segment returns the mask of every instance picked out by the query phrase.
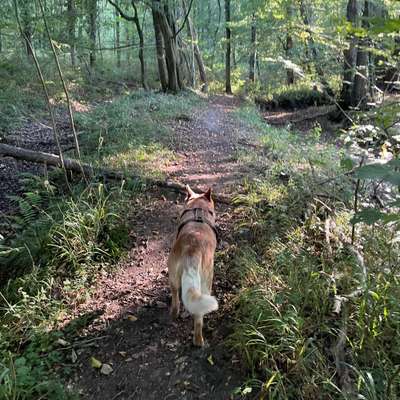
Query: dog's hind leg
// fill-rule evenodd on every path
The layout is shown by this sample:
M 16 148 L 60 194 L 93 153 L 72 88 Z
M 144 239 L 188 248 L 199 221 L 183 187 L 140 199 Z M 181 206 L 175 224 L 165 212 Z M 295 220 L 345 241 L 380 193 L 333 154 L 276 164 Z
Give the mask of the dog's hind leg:
M 174 319 L 178 318 L 179 314 L 180 305 L 179 294 L 179 288 L 177 288 L 171 283 L 170 285 L 172 298 L 171 311 L 171 315 Z
M 194 335 L 193 342 L 195 346 L 197 346 L 201 347 L 204 345 L 204 341 L 202 333 L 203 325 L 203 315 L 194 315 Z

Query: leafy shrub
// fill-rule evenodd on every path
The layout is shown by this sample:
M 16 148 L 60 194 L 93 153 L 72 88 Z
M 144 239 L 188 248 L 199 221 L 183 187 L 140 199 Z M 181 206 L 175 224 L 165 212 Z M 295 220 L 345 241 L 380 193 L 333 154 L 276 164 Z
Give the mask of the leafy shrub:
M 295 109 L 331 104 L 331 100 L 319 89 L 308 84 L 299 83 L 294 85 L 286 86 L 284 85 L 278 89 L 275 90 L 266 95 L 259 95 L 255 97 L 255 102 L 262 111 L 271 110 L 278 108 L 288 109 L 292 110 Z

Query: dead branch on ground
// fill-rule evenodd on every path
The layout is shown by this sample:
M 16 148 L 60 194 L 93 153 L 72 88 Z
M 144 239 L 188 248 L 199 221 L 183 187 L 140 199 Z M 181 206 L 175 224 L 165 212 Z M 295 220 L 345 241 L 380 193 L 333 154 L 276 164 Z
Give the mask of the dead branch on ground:
M 64 166 L 66 170 L 80 174 L 82 174 L 82 170 L 86 176 L 94 176 L 98 175 L 111 180 L 122 180 L 128 178 L 142 181 L 150 186 L 153 185 L 165 189 L 174 191 L 178 193 L 186 194 L 186 186 L 178 182 L 156 180 L 148 178 L 144 178 L 137 175 L 126 173 L 105 168 L 97 168 L 87 163 L 82 163 L 76 159 L 64 158 Z M 30 150 L 18 147 L 0 143 L 0 156 L 6 157 L 7 156 L 17 159 L 62 168 L 62 159 L 58 156 L 54 154 Z M 217 203 L 227 204 L 231 204 L 231 199 L 225 195 L 214 194 L 213 197 Z M 201 192 L 204 190 L 194 187 L 192 189 L 197 192 Z

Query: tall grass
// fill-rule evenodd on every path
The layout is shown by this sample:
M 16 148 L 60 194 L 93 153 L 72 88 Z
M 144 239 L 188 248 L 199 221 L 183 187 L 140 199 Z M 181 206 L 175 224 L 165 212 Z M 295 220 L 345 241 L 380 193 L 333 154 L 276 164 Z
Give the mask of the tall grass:
M 0 291 L 0 399 L 27 399 L 40 398 L 69 399 L 74 396 L 66 391 L 54 372 L 54 367 L 64 362 L 66 354 L 62 349 L 66 342 L 57 343 L 66 336 L 59 324 L 70 313 L 68 297 L 76 302 L 84 301 L 99 271 L 104 269 L 111 270 L 114 263 L 123 252 L 128 238 L 127 227 L 120 217 L 133 193 L 124 191 L 122 187 L 108 190 L 101 184 L 93 184 L 83 188 L 78 186 L 73 194 L 66 198 L 54 192 L 47 192 L 48 185 L 41 185 L 39 177 L 34 179 L 29 192 L 20 198 L 15 198 L 21 206 L 21 211 L 13 220 L 14 233 L 2 241 L 0 249 L 0 259 L 3 276 L 8 276 L 9 280 L 2 283 Z
M 316 184 L 330 176 L 339 176 L 343 174 L 340 164 L 340 156 L 335 147 L 323 144 L 312 138 L 300 140 L 293 134 L 263 125 L 251 109 L 239 112 L 240 119 L 263 135 L 261 140 L 269 157 L 263 160 L 258 156 L 246 154 L 242 156 L 243 162 L 265 163 L 264 175 L 246 185 L 246 193 L 236 198 L 237 207 L 242 216 L 237 228 L 239 240 L 241 230 L 246 229 L 253 240 L 242 245 L 235 258 L 235 270 L 242 288 L 236 298 L 236 319 L 229 343 L 241 356 L 250 373 L 249 381 L 239 390 L 242 394 L 258 392 L 257 398 L 286 400 L 293 399 L 395 399 L 400 396 L 399 357 L 400 318 L 398 261 L 400 253 L 399 243 L 393 241 L 393 227 L 385 225 L 361 226 L 357 232 L 357 246 L 364 257 L 365 269 L 361 266 L 358 257 L 343 240 L 350 232 L 352 188 L 350 179 L 344 176 L 321 186 Z M 329 245 L 326 234 L 326 222 L 330 219 Z M 333 310 L 340 295 L 342 300 L 340 310 Z

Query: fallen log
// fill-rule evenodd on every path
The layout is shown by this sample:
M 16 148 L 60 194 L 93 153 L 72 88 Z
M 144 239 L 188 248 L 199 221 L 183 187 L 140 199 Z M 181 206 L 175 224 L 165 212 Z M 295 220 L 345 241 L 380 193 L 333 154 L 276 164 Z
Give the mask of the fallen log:
M 186 186 L 178 182 L 155 180 L 148 178 L 141 177 L 137 175 L 126 173 L 105 168 L 96 168 L 90 164 L 83 163 L 75 159 L 65 158 L 64 156 L 64 165 L 66 170 L 81 174 L 83 172 L 87 177 L 99 175 L 107 179 L 116 180 L 120 180 L 126 178 L 140 180 L 146 184 L 151 186 L 153 185 L 165 189 L 171 190 L 179 193 L 186 194 Z M 38 151 L 34 151 L 6 144 L 0 143 L 0 156 L 13 158 L 34 163 L 45 164 L 56 167 L 61 168 L 62 166 L 60 157 L 54 154 Z M 216 202 L 224 204 L 231 204 L 231 198 L 222 195 L 214 194 L 213 197 Z M 203 190 L 195 187 L 191 188 L 196 192 L 202 192 Z

